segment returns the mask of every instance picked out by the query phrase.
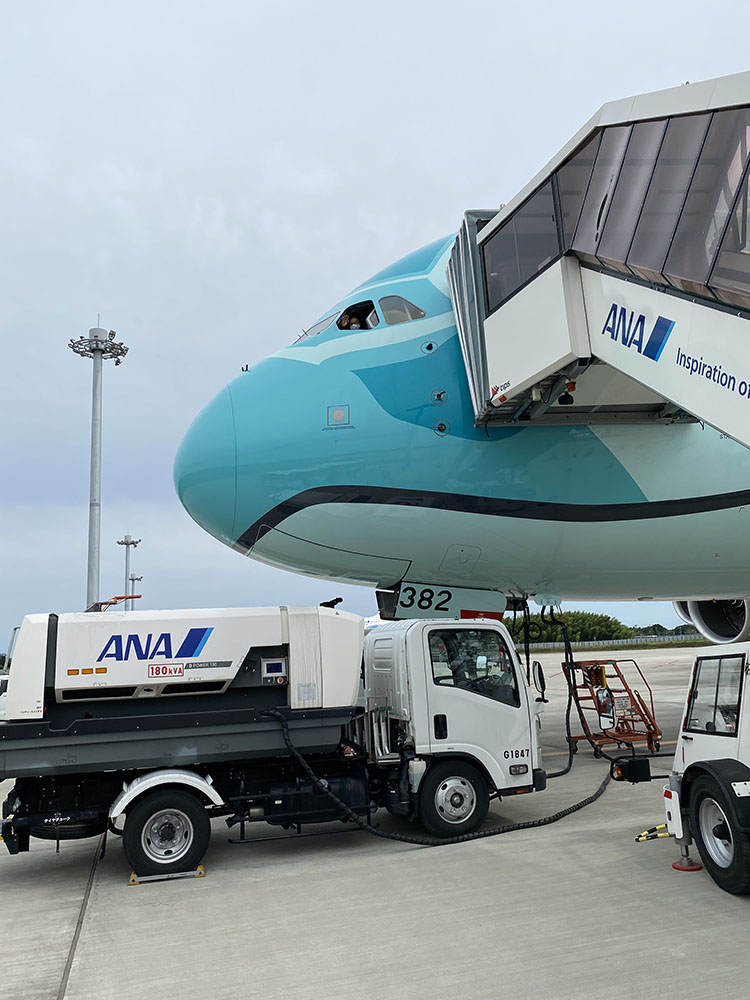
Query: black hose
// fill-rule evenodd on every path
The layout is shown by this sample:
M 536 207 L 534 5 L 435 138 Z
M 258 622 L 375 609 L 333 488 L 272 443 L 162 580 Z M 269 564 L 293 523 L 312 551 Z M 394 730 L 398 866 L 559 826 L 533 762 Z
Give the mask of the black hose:
M 292 756 L 318 789 L 337 805 L 343 816 L 355 824 L 361 829 L 377 837 L 420 846 L 430 847 L 461 843 L 516 831 L 550 825 L 580 810 L 596 801 L 604 792 L 611 779 L 609 772 L 593 794 L 578 802 L 550 816 L 537 819 L 445 838 L 427 837 L 417 837 L 404 834 L 387 832 L 374 827 L 369 822 L 358 815 L 328 787 L 327 783 L 316 775 L 307 761 L 293 744 L 289 732 L 288 721 L 280 711 L 272 709 L 261 711 L 260 715 L 276 719 L 280 724 L 285 745 Z
M 558 771 L 547 774 L 547 779 L 550 780 L 563 776 L 571 770 L 575 751 L 575 743 L 572 736 L 570 719 L 573 700 L 573 686 L 568 678 L 568 695 L 566 709 L 565 720 L 566 738 L 568 746 L 568 758 L 566 766 Z
M 526 668 L 526 675 L 527 685 L 531 683 L 530 660 L 530 631 L 531 621 L 528 602 L 524 600 L 523 611 L 523 630 L 524 648 Z
M 568 758 L 566 766 L 558 771 L 546 774 L 548 781 L 565 775 L 571 770 L 575 751 L 575 742 L 572 736 L 570 719 L 575 689 L 574 679 L 571 671 L 564 668 L 563 673 L 567 683 L 568 693 L 565 717 L 566 740 L 568 745 Z M 550 608 L 551 615 L 549 618 L 545 617 L 545 608 L 542 607 L 540 618 L 544 624 L 556 624 L 562 628 L 565 650 L 565 662 L 568 663 L 568 650 L 570 650 L 570 661 L 572 664 L 572 648 L 569 643 L 566 627 L 564 621 L 556 619 L 552 613 L 552 608 Z

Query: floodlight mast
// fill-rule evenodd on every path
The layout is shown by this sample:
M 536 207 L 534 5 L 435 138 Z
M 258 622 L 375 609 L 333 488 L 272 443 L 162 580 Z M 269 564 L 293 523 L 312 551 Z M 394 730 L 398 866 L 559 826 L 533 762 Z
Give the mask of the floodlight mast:
M 101 482 L 102 428 L 102 362 L 106 359 L 113 359 L 116 366 L 120 365 L 129 349 L 121 342 L 115 342 L 115 331 L 107 331 L 99 327 L 90 329 L 88 338 L 71 339 L 68 346 L 81 357 L 93 358 L 91 444 L 87 585 L 86 607 L 90 608 L 99 601 L 100 573 Z

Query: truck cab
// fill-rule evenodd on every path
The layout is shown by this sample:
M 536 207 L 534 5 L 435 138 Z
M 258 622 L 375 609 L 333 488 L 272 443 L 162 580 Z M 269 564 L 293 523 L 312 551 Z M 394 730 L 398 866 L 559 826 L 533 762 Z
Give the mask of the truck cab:
M 490 794 L 507 795 L 544 789 L 546 781 L 541 765 L 540 735 L 543 700 L 533 694 L 508 631 L 500 622 L 488 619 L 455 620 L 437 619 L 380 623 L 365 636 L 363 677 L 367 727 L 364 737 L 369 756 L 383 764 L 410 753 L 409 774 L 420 820 L 432 832 L 442 835 L 466 832 L 479 826 L 486 814 Z

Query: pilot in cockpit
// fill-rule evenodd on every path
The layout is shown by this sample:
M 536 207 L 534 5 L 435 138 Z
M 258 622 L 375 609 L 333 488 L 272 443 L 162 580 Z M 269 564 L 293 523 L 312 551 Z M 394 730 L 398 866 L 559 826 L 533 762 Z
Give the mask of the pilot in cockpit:
M 340 330 L 355 331 L 374 329 L 380 322 L 372 300 L 362 302 L 354 303 L 343 312 L 336 324 Z
M 337 324 L 341 330 L 361 330 L 361 324 L 360 319 L 355 315 L 344 312 Z

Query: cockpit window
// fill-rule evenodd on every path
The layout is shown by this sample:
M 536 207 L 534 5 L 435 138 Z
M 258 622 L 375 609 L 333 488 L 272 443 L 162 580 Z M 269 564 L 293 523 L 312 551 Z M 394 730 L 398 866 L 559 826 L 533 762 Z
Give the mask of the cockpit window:
M 300 338 L 314 336 L 327 328 L 337 316 L 336 311 L 326 317 L 304 332 Z
M 414 320 L 424 318 L 425 312 L 417 306 L 400 296 L 393 295 L 383 297 L 378 301 L 385 321 L 389 325 L 393 325 Z
M 364 329 L 369 329 L 373 328 L 379 324 L 379 319 L 373 301 L 364 301 L 346 307 L 337 322 L 337 326 L 342 330 L 350 330 L 354 331 Z

